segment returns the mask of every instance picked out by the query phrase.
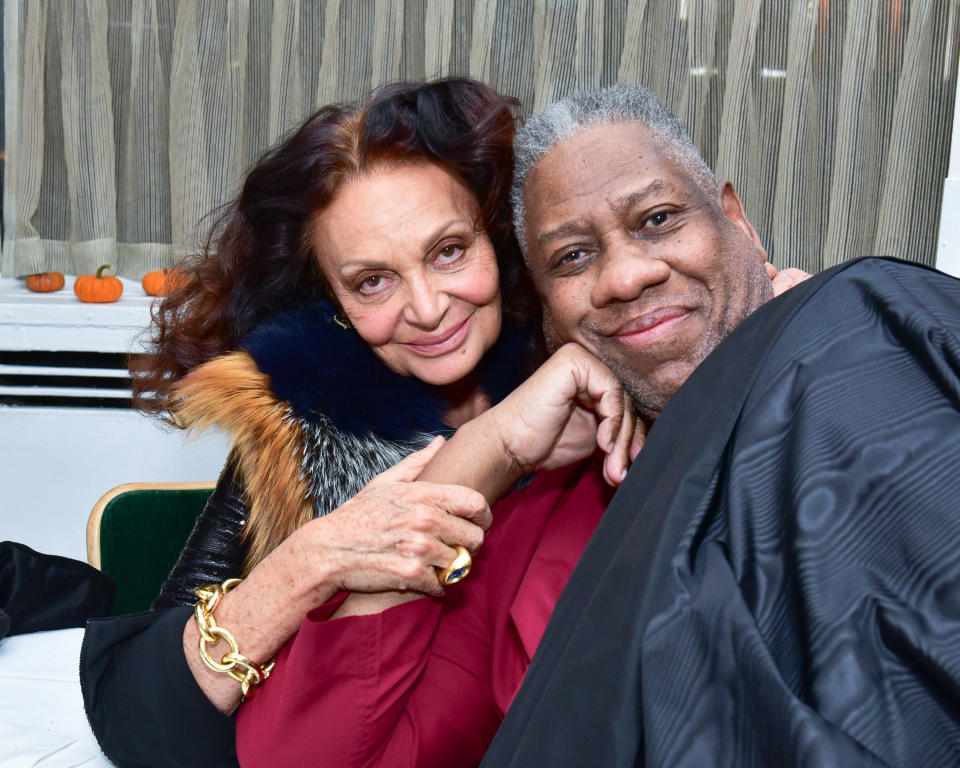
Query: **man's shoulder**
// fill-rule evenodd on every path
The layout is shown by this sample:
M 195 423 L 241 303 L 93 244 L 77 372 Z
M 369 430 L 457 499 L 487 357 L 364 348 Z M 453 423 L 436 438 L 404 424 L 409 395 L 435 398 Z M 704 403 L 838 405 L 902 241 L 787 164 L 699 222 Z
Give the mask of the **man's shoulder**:
M 960 280 L 925 265 L 890 258 L 868 257 L 846 263 L 825 271 L 808 281 L 810 286 L 801 285 L 796 295 L 790 296 L 796 288 L 788 292 L 771 304 L 783 299 L 787 312 L 780 311 L 784 333 L 780 340 L 789 343 L 807 331 L 818 332 L 838 323 L 848 324 L 857 316 L 864 330 L 871 326 L 878 330 L 907 326 L 948 327 L 960 331 Z M 757 320 L 763 320 L 764 315 L 777 313 L 778 307 L 772 306 Z
M 677 446 L 692 430 L 705 446 L 711 436 L 714 452 L 697 452 L 697 461 L 711 467 L 751 394 L 786 381 L 784 372 L 802 366 L 822 374 L 827 350 L 844 360 L 855 350 L 860 357 L 872 349 L 905 354 L 942 356 L 955 345 L 960 345 L 960 317 L 960 280 L 922 265 L 892 259 L 871 257 L 848 262 L 820 273 L 760 307 L 726 338 L 698 367 L 671 400 L 654 427 L 645 448 L 645 464 L 651 464 L 650 448 L 657 445 L 662 460 L 656 463 L 660 472 L 670 472 Z M 944 348 L 929 351 L 927 341 L 932 339 Z
M 860 296 L 901 294 L 906 300 L 931 289 L 945 292 L 949 295 L 960 295 L 960 280 L 923 264 L 887 257 L 863 257 L 827 269 L 787 292 L 776 301 L 801 303 L 811 296 L 825 292 L 829 294 L 855 287 Z
M 880 325 L 902 322 L 905 318 L 923 316 L 932 322 L 952 324 L 960 315 L 960 280 L 921 264 L 883 257 L 866 257 L 841 264 L 819 273 L 762 306 L 742 323 L 718 348 L 711 365 L 701 366 L 710 369 L 718 364 L 726 366 L 732 356 L 748 367 L 755 368 L 771 348 L 796 343 L 799 336 L 827 329 L 840 318 L 848 319 L 860 307 L 864 318 L 875 318 Z

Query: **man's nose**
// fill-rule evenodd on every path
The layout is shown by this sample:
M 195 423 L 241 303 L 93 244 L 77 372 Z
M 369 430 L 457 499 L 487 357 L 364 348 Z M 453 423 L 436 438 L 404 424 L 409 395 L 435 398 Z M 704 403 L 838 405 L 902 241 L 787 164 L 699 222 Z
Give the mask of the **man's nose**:
M 599 274 L 591 293 L 591 303 L 598 308 L 613 302 L 629 302 L 637 299 L 646 288 L 666 281 L 670 274 L 670 268 L 667 263 L 647 251 L 645 244 L 630 240 L 607 244 L 599 262 Z
M 407 322 L 415 326 L 429 330 L 436 328 L 440 323 L 445 313 L 449 303 L 449 297 L 436 286 L 425 276 L 416 276 L 409 279 L 407 283 L 407 302 L 404 315 Z

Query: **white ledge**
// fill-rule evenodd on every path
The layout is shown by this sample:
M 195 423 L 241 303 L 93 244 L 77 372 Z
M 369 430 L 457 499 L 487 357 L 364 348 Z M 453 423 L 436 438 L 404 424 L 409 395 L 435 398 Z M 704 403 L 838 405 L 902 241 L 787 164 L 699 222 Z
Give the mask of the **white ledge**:
M 67 276 L 65 288 L 53 293 L 35 293 L 28 290 L 22 278 L 0 278 L 0 350 L 11 351 L 37 350 L 59 351 L 128 352 L 133 348 L 135 338 L 149 325 L 149 311 L 153 298 L 144 292 L 139 282 L 121 277 L 125 292 L 117 302 L 100 304 L 80 302 L 75 296 L 72 289 L 75 278 Z

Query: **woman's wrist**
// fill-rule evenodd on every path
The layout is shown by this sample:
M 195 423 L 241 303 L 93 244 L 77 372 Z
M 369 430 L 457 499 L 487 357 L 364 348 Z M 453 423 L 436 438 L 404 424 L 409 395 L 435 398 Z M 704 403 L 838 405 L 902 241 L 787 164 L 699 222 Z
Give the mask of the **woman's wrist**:
M 329 545 L 335 538 L 328 529 L 337 525 L 339 521 L 330 514 L 309 521 L 292 533 L 264 562 L 271 560 L 270 567 L 276 570 L 271 579 L 288 596 L 290 607 L 303 616 L 315 607 L 324 603 L 333 595 L 344 588 L 344 570 L 348 567 L 334 553 Z
M 216 608 L 216 623 L 230 632 L 244 656 L 254 663 L 261 665 L 269 661 L 296 631 L 309 611 L 329 599 L 338 589 L 331 581 L 329 569 L 322 558 L 309 558 L 303 534 L 298 530 L 252 570 L 245 580 L 221 599 Z M 192 616 L 184 629 L 184 650 L 189 666 L 201 688 L 214 705 L 224 713 L 231 713 L 240 702 L 241 686 L 229 677 L 209 669 L 200 658 L 199 646 L 200 633 Z M 226 642 L 209 645 L 208 652 L 217 659 L 231 649 Z

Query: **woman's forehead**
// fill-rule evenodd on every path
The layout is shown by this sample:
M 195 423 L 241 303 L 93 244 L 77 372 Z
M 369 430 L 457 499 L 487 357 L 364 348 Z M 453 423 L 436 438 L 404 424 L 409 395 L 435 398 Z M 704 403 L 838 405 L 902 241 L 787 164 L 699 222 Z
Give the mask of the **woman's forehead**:
M 333 270 L 348 262 L 413 253 L 418 257 L 445 231 L 462 224 L 472 226 L 480 207 L 473 193 L 449 171 L 433 163 L 392 164 L 379 166 L 346 182 L 331 203 L 313 218 L 312 240 L 322 265 Z

